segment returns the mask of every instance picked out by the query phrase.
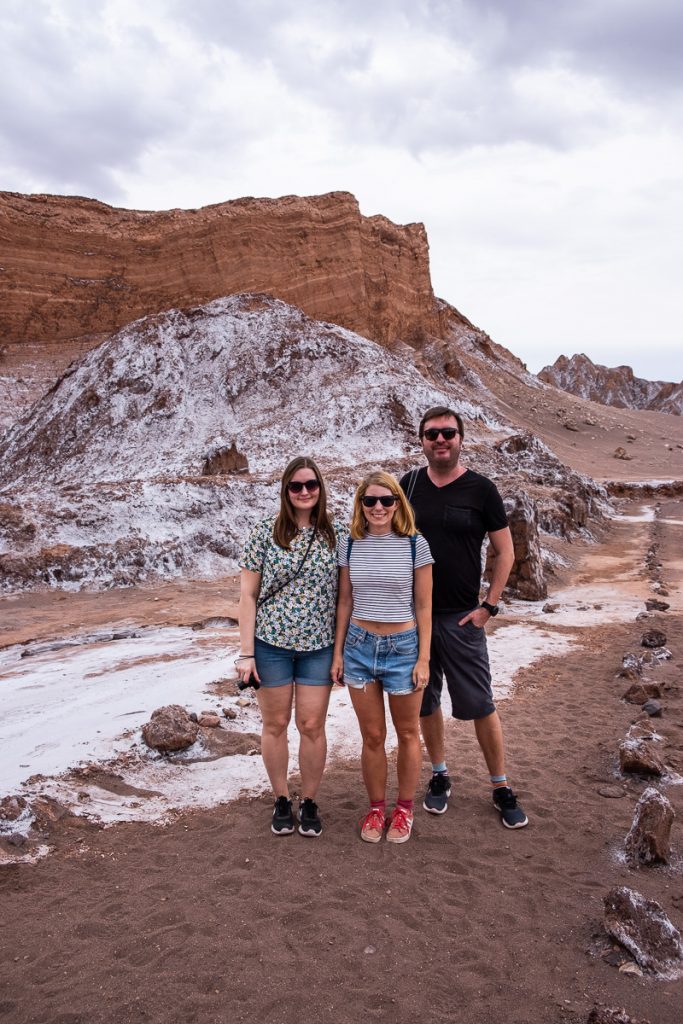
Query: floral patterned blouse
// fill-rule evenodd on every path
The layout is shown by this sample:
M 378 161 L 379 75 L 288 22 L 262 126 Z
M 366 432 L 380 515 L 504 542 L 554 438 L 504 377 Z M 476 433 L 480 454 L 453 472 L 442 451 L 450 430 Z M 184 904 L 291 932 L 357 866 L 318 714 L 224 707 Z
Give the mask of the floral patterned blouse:
M 336 549 L 331 550 L 322 536 L 316 536 L 300 572 L 292 582 L 286 585 L 257 609 L 255 635 L 261 640 L 274 646 L 301 651 L 318 650 L 333 644 L 334 640 L 338 571 Z M 274 517 L 259 523 L 251 532 L 244 548 L 240 562 L 241 567 L 261 574 L 259 601 L 295 573 L 308 547 L 313 527 L 309 527 L 299 532 L 291 542 L 291 550 L 287 551 L 276 544 L 273 538 Z M 333 523 L 337 537 L 345 531 L 341 524 Z

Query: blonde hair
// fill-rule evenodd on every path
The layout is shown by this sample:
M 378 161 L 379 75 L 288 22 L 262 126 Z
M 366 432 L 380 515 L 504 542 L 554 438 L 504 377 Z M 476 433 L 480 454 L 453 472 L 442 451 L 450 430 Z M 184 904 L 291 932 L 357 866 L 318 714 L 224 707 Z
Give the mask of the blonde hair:
M 410 536 L 416 533 L 414 514 L 404 492 L 396 479 L 392 474 L 382 471 L 377 471 L 369 474 L 360 482 L 355 492 L 352 519 L 350 529 L 350 535 L 353 540 L 361 540 L 366 534 L 366 522 L 361 501 L 370 486 L 375 485 L 388 489 L 397 499 L 398 503 L 391 522 L 392 531 L 401 536 Z

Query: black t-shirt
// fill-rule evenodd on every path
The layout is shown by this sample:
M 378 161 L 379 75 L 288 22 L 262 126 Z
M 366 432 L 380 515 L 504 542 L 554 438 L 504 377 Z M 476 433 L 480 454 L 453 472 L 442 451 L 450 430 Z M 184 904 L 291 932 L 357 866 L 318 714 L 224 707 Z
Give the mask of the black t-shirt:
M 417 472 L 410 500 L 415 513 L 417 527 L 427 540 L 435 563 L 433 567 L 433 610 L 437 612 L 460 612 L 470 610 L 478 605 L 481 582 L 481 548 L 487 533 L 505 528 L 508 524 L 502 499 L 494 483 L 487 478 L 469 469 L 455 481 L 442 487 L 435 486 L 430 479 L 425 466 Z M 400 482 L 406 493 L 410 490 L 411 473 L 407 473 Z

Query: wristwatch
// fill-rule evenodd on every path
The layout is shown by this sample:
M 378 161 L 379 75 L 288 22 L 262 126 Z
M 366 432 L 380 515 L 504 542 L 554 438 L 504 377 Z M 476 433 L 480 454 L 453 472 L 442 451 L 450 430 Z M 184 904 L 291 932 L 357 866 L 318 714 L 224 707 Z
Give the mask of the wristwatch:
M 498 605 L 492 605 L 486 601 L 482 601 L 480 606 L 487 610 L 490 616 L 494 617 L 498 614 L 500 610 Z

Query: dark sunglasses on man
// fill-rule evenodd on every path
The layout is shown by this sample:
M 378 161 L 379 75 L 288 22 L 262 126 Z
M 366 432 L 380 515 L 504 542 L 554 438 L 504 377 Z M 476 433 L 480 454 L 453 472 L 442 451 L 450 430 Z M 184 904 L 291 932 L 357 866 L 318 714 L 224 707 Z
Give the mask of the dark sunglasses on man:
M 288 483 L 287 488 L 291 493 L 297 494 L 301 493 L 304 488 L 310 493 L 317 491 L 320 487 L 320 482 L 316 479 L 311 479 L 306 481 L 291 481 Z
M 440 434 L 444 440 L 452 440 L 459 432 L 458 428 L 446 427 L 444 428 L 428 428 L 424 430 L 424 437 L 429 441 L 436 441 Z
M 390 508 L 397 500 L 396 496 L 392 495 L 373 496 L 365 495 L 361 498 L 362 505 L 367 508 L 373 508 L 378 501 L 384 508 Z

